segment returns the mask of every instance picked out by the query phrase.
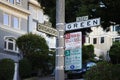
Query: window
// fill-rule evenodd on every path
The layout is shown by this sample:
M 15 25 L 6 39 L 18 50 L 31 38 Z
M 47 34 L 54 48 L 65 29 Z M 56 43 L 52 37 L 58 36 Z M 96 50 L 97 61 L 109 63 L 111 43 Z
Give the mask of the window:
M 120 31 L 120 25 L 115 25 L 112 27 L 112 31 Z
M 5 13 L 3 15 L 3 24 L 9 26 L 10 26 L 11 18 L 9 14 Z M 12 20 L 12 24 L 13 28 L 18 29 L 19 29 L 20 23 L 20 19 L 18 17 L 14 17 Z
M 9 0 L 10 3 L 14 4 L 14 0 Z
M 5 25 L 9 25 L 9 15 L 5 13 L 3 16 L 3 24 Z
M 19 18 L 15 17 L 13 19 L 13 27 L 17 29 L 19 28 Z
M 21 0 L 5 0 L 8 2 L 12 4 L 16 4 L 14 3 L 18 4 L 21 4 Z
M 101 37 L 101 41 L 100 39 L 101 43 L 104 43 L 104 37 Z
M 9 51 L 18 52 L 18 48 L 17 48 L 15 39 L 12 37 L 6 37 L 5 39 L 4 46 L 5 50 Z
M 21 0 L 16 0 L 17 3 L 20 3 Z
M 97 42 L 97 38 L 93 38 L 93 44 L 96 44 Z
M 90 43 L 90 37 L 88 37 L 88 43 Z
M 115 31 L 120 31 L 120 26 L 115 26 Z
M 21 0 L 16 0 L 16 4 L 21 4 Z
M 112 26 L 112 31 L 115 31 L 114 28 L 116 26 Z
M 118 37 L 114 39 L 116 40 L 114 41 L 120 41 L 120 37 Z

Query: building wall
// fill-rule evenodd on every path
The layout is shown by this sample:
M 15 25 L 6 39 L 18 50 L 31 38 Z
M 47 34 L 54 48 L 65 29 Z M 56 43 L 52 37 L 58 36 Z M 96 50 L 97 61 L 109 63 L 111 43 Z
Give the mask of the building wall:
M 56 40 L 55 36 L 51 35 L 49 35 L 46 33 L 39 31 L 37 31 L 38 22 L 39 23 L 40 23 L 48 27 L 53 27 L 49 25 L 47 25 L 49 26 L 45 25 L 45 22 L 49 23 L 49 17 L 46 15 L 44 15 L 44 12 L 40 4 L 35 0 L 29 0 L 29 10 L 31 13 L 31 15 L 29 17 L 29 32 L 31 32 L 39 35 L 43 37 L 43 39 L 44 37 L 49 47 L 50 48 L 54 49 L 53 48 L 55 49 L 56 45 Z
M 46 15 L 44 15 L 44 12 L 41 6 L 37 1 L 38 0 L 19 0 L 22 2 L 17 2 L 17 0 L 12 0 L 15 2 L 13 3 L 9 2 L 9 0 L 0 0 L 0 59 L 3 58 L 10 58 L 14 60 L 15 61 L 19 61 L 19 60 L 21 56 L 19 54 L 18 48 L 16 48 L 16 44 L 15 39 L 16 39 L 20 36 L 27 33 L 31 32 L 39 35 L 45 38 L 46 41 L 49 47 L 50 48 L 55 49 L 56 41 L 56 37 L 52 35 L 49 35 L 43 32 L 39 31 L 37 31 L 37 27 L 38 23 L 45 24 L 47 21 L 49 24 L 49 17 Z M 12 43 L 14 47 L 12 51 L 7 49 L 7 48 L 11 48 L 11 40 L 12 38 Z M 7 16 L 9 24 L 7 25 L 5 25 L 5 24 L 7 20 L 4 19 L 7 14 Z M 18 23 L 19 27 L 14 27 L 17 23 L 16 21 L 20 22 Z M 15 21 L 15 24 L 14 23 Z
M 3 17 L 2 14 L 3 16 L 2 12 L 3 13 L 0 9 L 0 24 L 2 24 L 2 21 Z
M 113 39 L 119 36 L 117 32 L 115 31 L 113 31 L 113 26 L 110 26 L 109 31 L 108 32 L 104 30 L 103 31 L 103 27 L 102 29 L 99 25 L 99 27 L 94 27 L 90 28 L 92 29 L 92 32 L 90 33 L 88 33 L 87 37 L 86 35 L 85 45 L 89 45 L 90 44 L 94 45 L 94 51 L 96 55 L 96 56 L 100 56 L 103 55 L 106 60 L 106 57 L 108 57 L 108 50 L 109 52 L 111 45 L 112 47 Z M 94 43 L 95 40 L 93 39 L 96 38 L 96 43 Z
M 29 0 L 29 6 L 28 7 L 31 14 L 29 17 L 29 32 L 34 32 L 38 30 L 36 30 L 37 28 L 37 23 L 44 23 L 44 16 L 43 12 L 44 14 L 42 7 L 41 9 L 41 5 L 35 0 Z
M 14 40 L 13 42 L 20 36 L 26 33 L 27 33 L 28 29 L 28 17 L 30 13 L 27 9 L 28 9 L 28 0 L 19 0 L 21 1 L 20 4 L 16 3 L 16 0 L 14 0 L 14 3 L 11 3 L 6 0 L 0 0 L 0 59 L 3 58 L 10 58 L 16 61 L 20 60 L 19 59 L 19 53 L 17 47 L 16 49 L 14 42 L 13 45 L 14 46 L 13 50 L 10 50 L 6 48 L 6 44 L 7 44 L 5 40 L 7 40 L 7 38 L 13 39 Z M 8 20 L 9 24 L 7 25 L 6 26 L 4 22 L 7 20 L 6 18 L 5 20 L 5 15 L 6 13 L 9 17 L 8 18 Z M 20 26 L 16 28 L 15 26 L 14 28 L 14 24 L 16 27 L 16 23 L 17 24 Z M 9 43 L 11 43 L 10 41 L 7 46 L 8 48 Z

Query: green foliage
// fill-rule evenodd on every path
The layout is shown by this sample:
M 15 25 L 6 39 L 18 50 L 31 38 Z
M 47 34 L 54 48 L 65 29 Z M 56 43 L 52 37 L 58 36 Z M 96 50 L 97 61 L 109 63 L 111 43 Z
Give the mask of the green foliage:
M 92 45 L 84 45 L 82 48 L 82 58 L 83 62 L 87 62 L 85 61 L 93 59 L 95 55 L 94 54 L 94 46 Z
M 38 53 L 38 52 L 42 54 L 44 53 L 44 54 L 48 53 L 48 46 L 44 38 L 38 35 L 30 33 L 23 35 L 16 40 L 16 42 L 20 50 L 23 52 L 24 56 L 25 56 L 32 53 Z
M 80 0 L 81 4 L 81 8 L 80 6 L 77 12 L 77 16 L 76 17 L 80 16 L 84 16 L 88 15 L 90 18 L 92 15 L 92 13 L 91 13 L 93 9 L 95 9 L 99 6 L 98 3 L 100 1 L 96 0 L 81 0 L 83 1 Z
M 32 71 L 38 71 L 39 69 L 42 70 L 46 71 L 48 68 L 48 64 L 47 66 L 49 57 L 48 53 L 49 55 L 49 49 L 47 44 L 44 38 L 40 36 L 35 34 L 29 33 L 30 34 L 26 34 L 18 38 L 16 41 L 17 44 L 19 49 L 21 50 L 24 55 L 24 57 L 28 59 L 30 62 L 32 66 Z
M 32 66 L 32 71 L 33 73 L 37 73 L 38 75 L 39 71 L 38 73 L 39 70 L 42 71 L 42 74 L 47 74 L 44 72 L 48 72 L 49 66 L 48 67 L 49 56 L 48 55 L 44 55 L 39 53 L 33 53 L 28 55 L 27 56 L 28 60 L 31 62 Z
M 119 69 L 120 66 L 118 65 L 113 65 L 109 63 L 105 62 L 101 62 L 97 64 L 98 65 L 93 67 L 88 71 L 87 72 L 84 77 L 85 77 L 85 80 L 119 80 L 120 78 L 119 76 L 120 72 L 120 67 Z
M 112 25 L 114 24 L 110 22 L 115 22 L 115 23 L 120 25 L 120 21 L 119 20 L 120 18 L 117 16 L 120 16 L 120 0 L 114 0 L 114 1 L 112 0 L 65 0 L 65 21 L 68 22 L 75 22 L 76 17 L 84 16 L 88 15 L 90 19 L 91 18 L 95 18 L 98 17 L 96 18 L 100 17 L 101 19 L 101 24 L 104 29 L 105 29 L 111 25 Z M 45 6 L 45 12 L 49 15 L 51 20 L 55 27 L 55 15 L 56 11 L 55 10 L 56 0 L 39 0 L 37 1 L 41 2 L 42 6 Z M 104 6 L 105 7 L 100 7 L 100 2 L 102 1 L 102 2 Z
M 120 16 L 120 10 L 119 12 L 120 4 L 119 6 L 120 2 L 119 0 L 113 0 L 115 1 L 109 0 L 85 0 L 83 1 L 85 4 L 86 7 L 88 4 L 88 10 L 86 10 L 90 13 L 88 15 L 92 18 L 100 17 L 101 19 L 101 24 L 104 29 L 105 29 L 111 25 L 115 25 L 112 23 L 110 22 L 114 22 L 116 24 L 120 24 L 120 22 L 117 20 L 119 20 L 118 16 Z M 100 2 L 102 2 L 104 6 L 102 7 L 100 7 Z M 95 3 L 90 3 L 93 2 Z
M 38 0 L 42 6 L 43 7 L 45 7 L 44 12 L 45 10 L 45 14 L 49 15 L 50 19 L 51 23 L 52 22 L 54 28 L 55 26 L 55 22 L 56 16 L 55 18 L 56 14 L 55 11 L 56 13 L 56 0 Z
M 110 78 L 112 77 L 109 76 L 111 73 L 110 69 L 111 71 L 111 65 L 107 63 L 103 62 L 98 64 L 97 65 L 97 66 L 91 68 L 85 75 L 85 79 L 88 80 L 112 80 Z
M 110 49 L 109 53 L 110 55 L 111 61 L 114 63 L 118 63 L 116 64 L 120 63 L 120 42 L 114 42 Z
M 115 23 L 120 24 L 120 22 L 117 20 L 119 20 L 118 16 L 120 16 L 120 1 L 118 0 L 110 1 L 112 0 L 102 0 L 105 4 L 107 8 L 106 11 L 108 12 L 106 12 L 108 20 L 113 22 L 117 22 Z M 105 14 L 104 16 L 106 16 Z
M 32 71 L 32 67 L 28 59 L 24 58 L 23 59 L 19 61 L 19 72 L 20 76 L 22 79 L 27 77 L 31 76 Z
M 68 22 L 74 22 L 76 20 L 76 16 L 79 17 L 77 15 L 78 11 L 81 6 L 81 0 L 65 0 L 65 21 Z
M 10 59 L 3 59 L 1 60 L 0 61 L 0 80 L 12 80 L 14 75 L 14 61 Z
M 114 65 L 114 67 L 112 69 L 112 79 L 116 80 L 120 80 L 120 74 L 119 76 L 120 72 L 120 64 L 116 64 L 118 65 Z

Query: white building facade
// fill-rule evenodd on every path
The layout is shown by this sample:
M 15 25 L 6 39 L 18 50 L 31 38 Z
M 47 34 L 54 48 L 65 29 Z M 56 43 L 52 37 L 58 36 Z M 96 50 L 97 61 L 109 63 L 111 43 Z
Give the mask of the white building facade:
M 105 60 L 109 60 L 109 56 L 108 56 L 110 48 L 112 45 L 113 41 L 120 40 L 120 36 L 117 31 L 120 30 L 120 26 L 116 25 L 112 25 L 114 26 L 110 26 L 109 31 L 103 30 L 104 29 L 99 26 L 100 27 L 93 27 L 91 28 L 92 32 L 87 34 L 87 36 L 85 38 L 85 45 L 89 45 L 90 44 L 94 45 L 94 52 L 96 55 L 96 56 L 100 57 L 98 56 L 103 56 Z

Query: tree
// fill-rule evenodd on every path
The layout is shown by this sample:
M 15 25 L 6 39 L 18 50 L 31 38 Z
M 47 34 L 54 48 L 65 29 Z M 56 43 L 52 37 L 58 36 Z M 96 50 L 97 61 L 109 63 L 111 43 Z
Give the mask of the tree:
M 112 63 L 116 63 L 116 64 L 120 63 L 120 42 L 114 42 L 112 46 L 111 47 L 109 52 Z
M 84 45 L 82 48 L 82 57 L 83 63 L 89 60 L 90 60 L 94 59 L 94 55 L 95 57 L 94 52 L 94 46 L 92 45 Z
M 46 8 L 44 9 L 45 13 L 46 14 L 50 16 L 50 20 L 52 23 L 53 27 L 55 27 L 55 24 L 56 20 L 55 22 L 56 16 L 55 18 L 56 14 L 56 0 L 38 0 L 38 1 L 42 6 L 42 7 Z
M 65 0 L 65 19 L 66 23 L 71 22 L 75 22 L 78 11 L 81 6 L 81 0 Z
M 111 0 L 65 0 L 66 3 L 65 8 L 66 12 L 65 10 L 65 19 L 67 23 L 70 22 L 71 22 L 75 21 L 76 17 L 83 16 L 84 16 L 88 15 L 90 19 L 91 18 L 95 18 L 98 17 L 96 18 L 100 17 L 101 19 L 101 24 L 104 29 L 105 29 L 111 25 L 118 24 L 120 25 L 120 16 L 119 18 L 120 14 L 120 1 L 118 0 L 113 0 L 115 1 Z M 52 20 L 52 23 L 55 24 L 55 12 L 56 14 L 55 9 L 55 0 L 38 0 L 42 3 L 41 4 L 45 6 L 45 10 Z M 55 28 L 55 25 L 54 26 Z
M 36 53 L 45 54 L 43 55 L 48 54 L 48 46 L 44 38 L 38 35 L 30 33 L 27 34 L 23 35 L 16 40 L 17 45 L 18 47 L 22 52 L 24 56 L 28 56 L 27 55 L 32 53 Z
M 19 61 L 19 74 L 21 79 L 23 79 L 31 76 L 31 73 L 32 67 L 29 60 L 25 58 L 23 58 L 23 59 Z
M 66 22 L 73 21 L 71 22 L 75 21 L 75 19 L 76 17 L 88 15 L 90 19 L 91 18 L 95 18 L 98 17 L 96 18 L 100 17 L 101 19 L 101 24 L 104 29 L 105 29 L 111 25 L 119 24 L 120 25 L 119 19 L 120 19 L 118 16 L 120 16 L 120 10 L 119 12 L 120 4 L 119 6 L 120 2 L 119 0 L 113 0 L 115 1 L 109 0 L 76 0 L 78 1 L 74 0 L 67 0 L 69 1 L 66 0 L 67 4 L 66 2 L 66 15 L 67 13 L 66 18 Z M 73 16 L 68 18 L 67 17 L 67 16 Z M 79 3 L 78 4 L 78 5 L 75 4 Z M 70 2 L 72 1 L 72 3 Z M 69 6 L 70 5 L 72 6 Z
M 110 26 L 111 25 L 119 24 L 120 25 L 119 19 L 120 19 L 118 16 L 120 16 L 120 9 L 119 11 L 120 5 L 119 6 L 120 2 L 119 0 L 113 0 L 115 1 L 109 0 L 102 0 L 98 3 L 103 2 L 101 3 L 105 6 L 97 8 L 94 15 L 96 16 L 94 17 L 101 17 L 101 21 L 103 21 L 101 23 L 104 29 L 105 28 L 106 28 Z
M 36 72 L 40 70 L 43 71 L 44 70 L 45 71 L 49 70 L 46 68 L 48 68 L 48 64 L 49 54 L 48 56 L 49 52 L 49 49 L 47 44 L 44 38 L 38 35 L 30 33 L 23 35 L 16 40 L 16 42 L 18 46 L 18 47 L 21 51 L 22 52 L 24 57 L 26 58 L 31 62 L 32 66 L 32 70 Z

